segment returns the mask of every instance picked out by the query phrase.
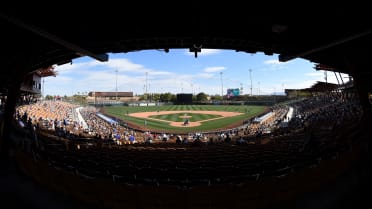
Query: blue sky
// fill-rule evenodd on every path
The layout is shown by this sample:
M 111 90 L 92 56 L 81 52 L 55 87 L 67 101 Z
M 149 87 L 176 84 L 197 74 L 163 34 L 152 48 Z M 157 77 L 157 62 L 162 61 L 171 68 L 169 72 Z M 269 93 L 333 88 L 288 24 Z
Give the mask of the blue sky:
M 118 91 L 131 91 L 135 94 L 142 94 L 146 92 L 146 85 L 148 93 L 196 93 L 203 92 L 209 94 L 226 94 L 227 88 L 243 88 L 243 94 L 251 94 L 251 77 L 252 79 L 252 91 L 253 95 L 273 94 L 273 92 L 282 92 L 286 88 L 308 88 L 317 81 L 325 81 L 324 71 L 315 71 L 313 62 L 301 59 L 297 59 L 286 62 L 278 62 L 278 55 L 268 56 L 261 53 L 250 54 L 243 52 L 237 52 L 230 50 L 202 49 L 197 58 L 185 49 L 170 49 L 169 53 L 159 50 L 148 50 L 126 53 L 109 54 L 109 62 L 100 62 L 88 57 L 74 59 L 72 63 L 56 66 L 57 76 L 44 78 L 44 95 L 53 95 L 68 96 L 82 92 L 101 91 L 115 91 L 117 86 Z M 327 77 L 329 83 L 338 83 L 333 72 L 328 72 Z

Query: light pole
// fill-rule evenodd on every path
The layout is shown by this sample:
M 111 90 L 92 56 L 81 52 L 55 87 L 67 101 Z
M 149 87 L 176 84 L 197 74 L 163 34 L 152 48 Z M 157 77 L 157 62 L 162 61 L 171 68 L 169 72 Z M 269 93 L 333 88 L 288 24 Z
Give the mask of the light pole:
M 149 94 L 148 92 L 149 96 L 148 96 L 150 103 L 152 99 L 152 94 L 150 89 L 152 88 L 150 88 L 151 86 L 150 82 L 148 85 L 148 90 Z
M 94 105 L 95 107 L 97 102 L 96 99 L 96 91 L 93 92 L 94 96 Z
M 148 72 L 145 73 L 146 77 L 145 84 L 145 88 L 146 102 L 148 99 L 147 93 L 148 91 Z
M 193 96 L 194 94 L 194 92 L 193 83 L 189 84 L 191 85 L 192 93 Z
M 45 100 L 45 78 L 43 78 L 43 82 L 42 91 L 42 99 Z
M 115 91 L 116 89 L 115 98 L 116 102 L 117 100 L 118 94 L 117 96 L 118 92 L 117 82 L 118 74 L 118 70 L 117 69 L 115 70 L 116 74 L 116 87 Z
M 223 81 L 222 76 L 223 72 L 220 72 L 221 86 L 221 96 L 223 100 Z
M 252 85 L 252 76 L 251 75 L 252 69 L 249 69 L 250 75 L 250 84 L 251 82 L 250 90 L 251 96 L 253 96 L 252 91 L 253 86 Z

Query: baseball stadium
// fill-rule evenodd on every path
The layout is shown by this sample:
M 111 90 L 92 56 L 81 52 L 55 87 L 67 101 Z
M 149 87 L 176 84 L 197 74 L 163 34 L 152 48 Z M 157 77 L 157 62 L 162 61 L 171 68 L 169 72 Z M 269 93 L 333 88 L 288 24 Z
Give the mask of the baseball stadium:
M 263 11 L 259 8 L 249 8 L 229 3 L 213 7 L 189 2 L 178 6 L 185 10 L 169 5 L 132 3 L 137 6 L 126 10 L 103 5 L 97 9 L 82 10 L 71 8 L 59 11 L 64 5 L 32 9 L 34 16 L 10 9 L 0 9 L 0 25 L 2 29 L 3 69 L 0 76 L 0 192 L 2 208 L 157 209 L 219 209 L 232 208 L 236 209 L 361 208 L 370 204 L 371 172 L 370 125 L 372 120 L 370 53 L 372 25 L 363 9 L 354 11 L 350 6 L 340 9 L 317 7 L 308 12 L 280 6 Z M 312 70 L 305 76 L 324 75 L 324 79 L 312 83 L 304 88 L 289 85 L 284 88 L 284 80 L 296 74 L 302 69 L 287 71 L 283 64 L 295 65 L 294 58 L 311 62 Z M 278 55 L 278 60 L 261 60 L 262 80 L 252 82 L 252 69 L 246 70 L 248 57 L 236 75 L 226 78 L 230 72 L 237 60 L 227 61 L 230 57 L 244 57 L 240 54 L 261 54 L 267 56 Z M 230 50 L 211 65 L 203 64 L 217 50 Z M 155 10 L 145 12 L 151 18 L 138 19 L 137 9 L 145 6 Z M 51 89 L 60 92 L 61 83 L 66 84 L 69 95 L 44 93 Z M 181 53 L 192 60 L 187 66 L 173 54 Z M 283 80 L 274 82 L 270 79 L 279 71 L 286 73 Z M 245 76 L 251 80 L 247 85 L 239 81 Z M 225 11 L 232 8 L 235 16 L 226 15 Z M 140 57 L 155 52 L 154 58 Z M 88 82 L 91 86 L 89 90 L 81 90 Z M 95 59 L 83 63 L 82 58 Z M 118 89 L 118 81 L 126 83 Z M 150 65 L 140 64 L 140 58 Z M 275 68 L 265 67 L 269 64 L 275 64 Z M 151 93 L 148 81 L 149 75 L 151 79 Z M 309 83 L 306 79 L 300 80 L 296 82 Z M 114 57 L 124 53 L 124 58 Z M 283 12 L 292 16 L 282 17 Z M 55 15 L 45 14 L 50 10 Z M 170 61 L 161 61 L 168 56 Z M 175 69 L 171 73 L 164 69 Z M 317 19 L 310 18 L 316 13 Z

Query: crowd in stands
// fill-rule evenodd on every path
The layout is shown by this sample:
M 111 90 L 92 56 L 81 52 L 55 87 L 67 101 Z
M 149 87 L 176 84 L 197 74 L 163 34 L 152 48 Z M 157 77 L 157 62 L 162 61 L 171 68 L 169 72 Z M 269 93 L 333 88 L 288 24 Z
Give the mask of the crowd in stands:
M 24 105 L 17 108 L 17 113 L 16 117 L 21 123 L 29 127 L 33 125 L 41 129 L 55 131 L 56 135 L 68 138 L 81 138 L 100 139 L 104 141 L 113 142 L 119 144 L 147 143 L 162 142 L 176 142 L 177 137 L 174 133 L 155 132 L 151 132 L 147 130 L 143 130 L 133 129 L 127 126 L 123 126 L 118 123 L 110 123 L 106 120 L 97 114 L 100 114 L 96 108 L 89 106 L 82 108 L 65 102 L 57 101 L 44 101 L 28 105 Z M 288 108 L 284 106 L 276 106 L 271 109 L 270 116 L 260 123 L 256 123 L 252 121 L 236 128 L 231 129 L 200 133 L 194 133 L 182 134 L 183 144 L 185 144 L 190 140 L 191 142 L 197 139 L 197 142 L 210 143 L 235 141 L 244 138 L 241 136 L 256 136 L 265 133 L 270 133 L 272 128 L 276 128 L 277 124 L 282 120 Z M 240 140 L 239 144 L 248 142 Z M 80 119 L 76 114 L 80 114 L 82 119 Z M 83 123 L 88 126 L 84 129 Z
M 349 142 L 342 141 L 342 134 L 336 134 L 341 130 L 348 130 L 357 125 L 362 115 L 362 109 L 356 101 L 346 101 L 334 95 L 328 95 L 293 102 L 286 105 L 277 105 L 270 108 L 271 116 L 258 123 L 252 120 L 239 127 L 223 131 L 204 133 L 191 133 L 184 135 L 168 133 L 152 133 L 148 131 L 141 131 L 122 126 L 118 123 L 109 123 L 97 115 L 98 110 L 93 107 L 84 107 L 79 111 L 89 128 L 85 129 L 74 118 L 73 113 L 76 106 L 61 102 L 42 102 L 31 105 L 21 106 L 17 109 L 17 119 L 24 122 L 28 126 L 37 126 L 40 130 L 40 139 L 46 148 L 48 144 L 61 144 L 63 148 L 49 147 L 42 155 L 50 161 L 52 165 L 67 168 L 74 168 L 74 172 L 78 170 L 80 174 L 84 173 L 89 177 L 103 176 L 111 178 L 115 181 L 131 181 L 173 183 L 197 182 L 201 181 L 205 183 L 218 182 L 254 176 L 256 178 L 262 175 L 282 175 L 295 168 L 315 164 L 325 155 L 330 156 L 339 151 L 329 152 L 340 145 L 346 149 L 350 146 Z M 284 120 L 288 120 L 287 115 L 290 105 L 293 109 L 293 118 L 288 121 L 288 126 L 283 127 L 279 124 Z M 193 175 L 191 171 L 197 171 L 200 178 L 183 177 L 187 174 Z M 160 164 L 156 159 L 160 158 L 168 152 L 167 160 Z M 216 176 L 203 176 L 205 172 L 213 172 Z M 84 162 L 95 158 L 95 165 Z M 73 138 L 86 139 L 86 141 L 74 141 Z M 107 156 L 96 160 L 95 156 Z M 48 122 L 40 125 L 40 121 Z M 65 157 L 60 159 L 62 152 Z M 148 173 L 143 175 L 144 169 Z M 126 173 L 120 172 L 126 170 Z
M 74 119 L 74 114 L 73 110 L 76 106 L 65 102 L 57 101 L 44 101 L 42 102 L 38 102 L 28 105 L 23 105 L 17 108 L 16 114 L 16 118 L 20 120 L 21 118 L 24 123 L 30 123 L 38 126 L 39 127 L 46 127 L 55 130 L 56 127 L 60 128 L 65 127 L 69 124 L 73 124 L 75 120 Z

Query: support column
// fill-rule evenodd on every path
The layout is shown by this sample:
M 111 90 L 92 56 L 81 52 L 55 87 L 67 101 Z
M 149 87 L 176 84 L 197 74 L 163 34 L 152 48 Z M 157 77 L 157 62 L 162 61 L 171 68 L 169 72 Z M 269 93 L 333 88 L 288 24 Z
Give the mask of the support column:
M 356 89 L 359 99 L 361 105 L 363 110 L 363 114 L 361 124 L 362 137 L 367 140 L 367 143 L 365 147 L 366 151 L 368 155 L 364 157 L 367 159 L 371 159 L 371 152 L 370 152 L 372 140 L 371 141 L 372 134 L 370 131 L 372 127 L 372 119 L 371 102 L 370 104 L 368 93 L 370 84 L 367 84 L 371 81 L 372 77 L 370 74 L 363 74 L 361 69 L 366 69 L 368 68 L 364 65 L 359 65 L 358 68 L 353 65 L 349 65 L 354 81 L 354 85 Z M 371 161 L 367 161 L 368 164 Z M 359 74 L 358 72 L 359 69 Z
M 12 129 L 13 116 L 14 116 L 16 104 L 18 99 L 20 95 L 20 88 L 22 80 L 22 79 L 17 78 L 19 79 L 13 79 L 13 80 L 8 89 L 7 99 L 5 105 L 3 119 L 1 122 L 0 127 L 0 159 L 6 160 L 9 159 L 10 141 L 9 137 Z
M 368 83 L 372 77 L 363 75 L 355 74 L 354 76 L 353 74 L 354 81 L 354 85 L 357 91 L 360 103 L 362 106 L 364 114 L 362 118 L 366 120 L 366 123 L 370 125 L 372 121 L 372 117 L 371 104 L 369 100 L 368 93 Z
M 372 74 L 368 73 L 363 73 L 365 68 L 366 69 L 370 68 L 370 67 L 369 63 L 361 62 L 361 60 L 356 57 L 355 58 L 353 54 L 345 54 L 343 58 L 343 59 L 345 63 L 348 67 L 350 74 L 353 78 L 354 82 L 354 86 L 358 95 L 360 103 L 363 109 L 363 118 L 362 118 L 364 123 L 363 125 L 372 127 L 371 125 L 372 119 L 371 102 L 370 104 L 368 92 L 370 84 L 369 84 L 372 78 Z

